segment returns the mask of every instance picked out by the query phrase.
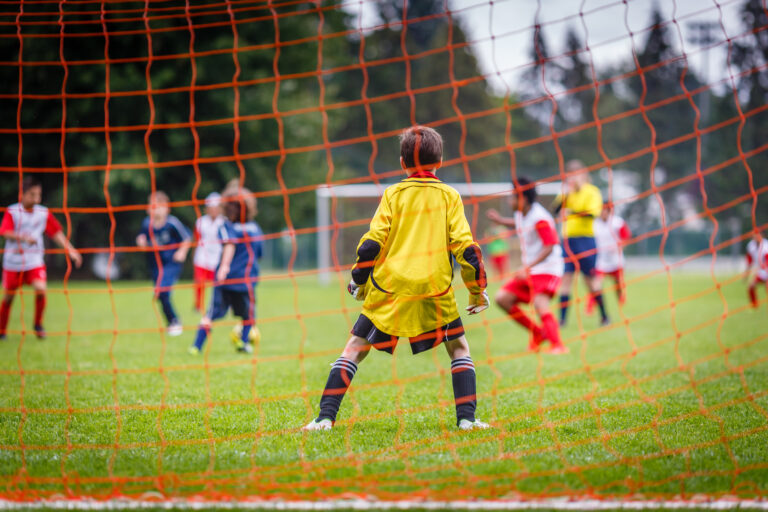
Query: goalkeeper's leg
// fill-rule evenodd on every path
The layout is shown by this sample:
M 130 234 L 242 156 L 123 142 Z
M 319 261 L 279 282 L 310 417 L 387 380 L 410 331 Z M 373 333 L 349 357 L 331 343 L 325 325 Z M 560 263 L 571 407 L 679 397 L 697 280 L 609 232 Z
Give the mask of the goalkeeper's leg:
M 476 419 L 475 414 L 477 404 L 476 389 L 476 377 L 474 364 L 471 357 L 466 337 L 462 335 L 458 338 L 445 341 L 444 344 L 451 360 L 451 369 L 457 419 L 457 426 L 464 431 L 475 428 L 488 428 L 489 425 Z

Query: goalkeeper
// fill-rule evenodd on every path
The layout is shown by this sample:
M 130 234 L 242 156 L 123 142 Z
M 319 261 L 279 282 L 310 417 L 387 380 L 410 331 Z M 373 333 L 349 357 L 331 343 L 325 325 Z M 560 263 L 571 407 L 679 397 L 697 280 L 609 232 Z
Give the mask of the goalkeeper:
M 442 139 L 434 129 L 415 125 L 400 135 L 401 165 L 409 177 L 385 190 L 368 232 L 362 238 L 357 249 L 357 259 L 348 290 L 357 299 L 365 302 L 341 356 L 333 364 L 321 399 L 319 416 L 306 425 L 303 430 L 327 430 L 333 426 L 343 398 L 361 362 L 372 347 L 392 354 L 400 337 L 409 337 L 412 353 L 416 354 L 444 344 L 450 358 L 458 428 L 465 430 L 489 427 L 475 418 L 476 400 L 476 375 L 452 287 L 452 254 L 460 264 L 462 278 L 470 293 L 469 314 L 475 314 L 487 308 L 486 278 L 480 247 L 474 240 L 465 216 L 462 200 L 458 192 L 440 181 L 434 173 L 442 164 Z

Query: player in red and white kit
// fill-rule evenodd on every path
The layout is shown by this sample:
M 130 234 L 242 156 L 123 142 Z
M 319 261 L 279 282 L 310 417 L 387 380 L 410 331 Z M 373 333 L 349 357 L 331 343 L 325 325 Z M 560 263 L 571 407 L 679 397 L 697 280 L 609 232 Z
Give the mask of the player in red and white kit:
M 623 218 L 614 213 L 614 208 L 612 202 L 604 202 L 603 209 L 600 217 L 594 220 L 593 226 L 597 249 L 597 261 L 596 265 L 597 289 L 602 290 L 604 276 L 609 275 L 614 281 L 619 303 L 623 305 L 626 299 L 625 285 L 623 273 L 624 269 L 624 258 L 622 246 L 625 241 L 631 238 L 631 232 Z M 591 294 L 587 306 L 587 314 L 591 313 L 595 303 Z
M 561 339 L 558 324 L 550 309 L 551 299 L 557 292 L 564 269 L 564 262 L 561 248 L 552 215 L 536 201 L 535 184 L 526 178 L 520 177 L 517 181 L 513 192 L 510 197 L 510 204 L 514 212 L 514 218 L 502 217 L 497 211 L 490 209 L 487 214 L 489 219 L 501 225 L 516 229 L 520 241 L 523 266 L 515 274 L 496 294 L 495 301 L 514 320 L 530 331 L 529 350 L 534 351 L 538 350 L 542 342 L 548 340 L 551 345 L 551 353 L 559 354 L 568 352 Z M 541 325 L 537 325 L 517 304 L 521 303 L 532 303 L 541 321 Z
M 215 191 L 205 198 L 205 215 L 197 219 L 194 232 L 196 243 L 194 258 L 195 309 L 200 312 L 205 311 L 205 292 L 206 282 L 214 282 L 216 270 L 222 254 L 222 245 L 218 235 L 219 229 L 225 221 L 221 208 L 221 195 Z
M 768 292 L 768 240 L 765 239 L 760 231 L 756 229 L 753 234 L 752 238 L 746 248 L 746 252 L 747 268 L 744 275 L 744 279 L 749 283 L 748 287 L 748 291 L 750 302 L 753 308 L 758 308 L 757 289 L 758 284 L 766 285 Z
M 44 260 L 44 245 L 43 234 L 47 235 L 66 251 L 76 267 L 80 267 L 82 260 L 78 251 L 72 246 L 63 233 L 61 225 L 46 207 L 40 205 L 43 186 L 34 178 L 28 176 L 23 179 L 21 202 L 10 205 L 6 210 L 0 225 L 0 234 L 6 239 L 3 260 L 3 286 L 5 293 L 0 308 L 0 339 L 5 339 L 11 307 L 17 290 L 24 284 L 31 285 L 35 291 L 34 329 L 38 339 L 44 339 L 46 335 L 42 322 L 46 301 L 46 292 L 47 278 Z

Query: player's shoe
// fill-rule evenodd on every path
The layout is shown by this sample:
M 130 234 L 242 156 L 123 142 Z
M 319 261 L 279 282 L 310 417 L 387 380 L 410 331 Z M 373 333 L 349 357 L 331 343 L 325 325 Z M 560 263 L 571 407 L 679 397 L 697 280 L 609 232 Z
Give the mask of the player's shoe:
M 0 334 L 0 342 L 5 341 L 6 341 L 7 338 L 5 333 L 1 333 L 3 334 Z
M 607 326 L 611 324 L 610 318 L 608 317 L 606 317 L 602 319 L 600 323 L 601 326 Z
M 42 325 L 36 325 L 35 324 L 34 329 L 36 336 L 39 340 L 43 340 L 46 339 L 47 335 L 46 331 Z
M 197 346 L 192 345 L 187 350 L 189 354 L 195 356 L 200 354 L 201 352 L 201 350 L 196 347 Z
M 304 431 L 309 431 L 330 430 L 333 426 L 333 422 L 329 419 L 326 418 L 322 419 L 314 419 L 300 430 Z
M 556 355 L 569 353 L 569 348 L 561 343 L 562 344 L 552 345 L 549 351 L 550 354 L 554 354 Z
M 540 348 L 541 344 L 545 339 L 542 332 L 539 330 L 535 330 L 532 334 L 529 341 L 528 347 L 528 351 L 533 352 L 537 352 Z
M 240 346 L 237 347 L 237 352 L 249 354 L 252 354 L 254 350 L 252 344 L 248 343 L 242 343 L 241 341 Z
M 176 321 L 172 321 L 168 326 L 167 331 L 168 336 L 175 337 L 179 336 L 183 334 L 183 327 L 180 322 Z
M 458 429 L 466 431 L 471 430 L 479 430 L 491 428 L 489 424 L 476 419 L 473 421 L 466 419 L 461 419 L 458 424 Z

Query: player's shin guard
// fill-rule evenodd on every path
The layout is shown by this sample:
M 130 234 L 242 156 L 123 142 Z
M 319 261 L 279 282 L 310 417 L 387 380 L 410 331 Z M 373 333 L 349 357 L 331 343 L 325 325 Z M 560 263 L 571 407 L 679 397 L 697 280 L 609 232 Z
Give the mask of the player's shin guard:
M 357 370 L 357 365 L 351 360 L 344 357 L 340 357 L 333 363 L 320 403 L 320 411 L 317 420 L 329 419 L 334 423 L 344 396 L 351 383 Z
M 194 345 L 198 350 L 202 350 L 202 348 L 210 332 L 211 327 L 208 325 L 200 325 L 197 332 L 195 340 Z
M 157 297 L 161 304 L 164 315 L 169 325 L 177 320 L 177 316 L 173 307 L 171 303 L 170 296 L 170 292 L 166 291 L 159 293 Z
M 559 327 L 552 313 L 547 313 L 541 316 L 542 326 L 542 330 L 544 334 L 544 337 L 550 341 L 552 346 L 562 346 L 562 342 L 559 331 Z
M 513 305 L 507 312 L 512 319 L 521 325 L 536 336 L 541 336 L 541 329 L 518 305 Z
M 39 293 L 39 292 L 35 294 L 35 297 L 34 326 L 36 327 L 42 326 L 42 322 L 47 300 L 45 293 Z
M 12 304 L 12 300 L 3 299 L 0 303 L 0 336 L 4 336 L 6 333 L 8 323 Z
M 606 311 L 603 299 L 602 293 L 594 293 L 593 295 L 595 302 L 598 306 L 600 311 L 601 317 L 601 318 L 604 322 L 607 318 L 607 316 Z
M 560 295 L 560 324 L 564 326 L 566 318 L 568 307 L 570 299 L 570 295 Z
M 476 399 L 476 377 L 474 363 L 470 357 L 461 357 L 451 361 L 451 369 L 457 419 L 457 425 L 463 418 L 473 422 L 475 421 Z

